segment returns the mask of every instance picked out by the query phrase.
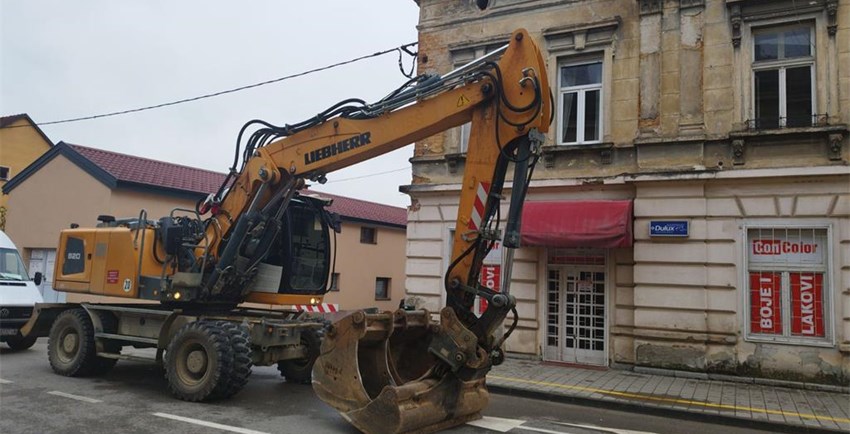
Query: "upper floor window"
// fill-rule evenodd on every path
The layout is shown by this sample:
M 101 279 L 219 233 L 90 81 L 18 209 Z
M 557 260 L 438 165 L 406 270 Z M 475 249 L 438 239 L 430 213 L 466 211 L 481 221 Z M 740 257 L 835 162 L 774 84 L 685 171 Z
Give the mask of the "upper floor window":
M 361 227 L 360 238 L 360 242 L 364 244 L 377 244 L 376 235 L 376 229 L 372 227 Z
M 10 169 L 9 167 L 1 166 L 0 167 L 0 180 L 7 180 L 9 179 Z
M 602 61 L 598 59 L 566 63 L 559 65 L 558 98 L 558 109 L 560 113 L 558 131 L 558 143 L 562 145 L 596 143 L 601 142 L 602 132 Z
M 762 129 L 789 127 L 804 127 L 813 125 L 815 108 L 814 93 L 815 86 L 814 79 L 813 30 L 812 25 L 791 25 L 793 26 L 772 27 L 753 30 L 753 75 L 755 128 Z

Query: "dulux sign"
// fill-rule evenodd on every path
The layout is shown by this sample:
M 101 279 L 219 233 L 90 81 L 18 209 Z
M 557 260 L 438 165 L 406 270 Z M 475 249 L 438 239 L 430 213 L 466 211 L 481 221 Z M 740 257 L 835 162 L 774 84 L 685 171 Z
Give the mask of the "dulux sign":
M 649 227 L 650 231 L 650 236 L 655 237 L 689 237 L 689 221 L 650 221 Z

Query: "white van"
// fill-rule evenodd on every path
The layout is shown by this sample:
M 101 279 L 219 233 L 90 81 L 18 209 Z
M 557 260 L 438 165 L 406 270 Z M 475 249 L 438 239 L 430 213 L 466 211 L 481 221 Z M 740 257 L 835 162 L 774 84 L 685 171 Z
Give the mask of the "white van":
M 37 287 L 41 279 L 41 273 L 37 273 L 35 281 L 31 280 L 15 245 L 4 232 L 0 231 L 0 342 L 4 342 L 11 348 L 15 350 L 22 350 L 31 347 L 36 341 L 35 337 L 25 338 L 20 335 L 19 330 L 28 320 L 32 313 L 35 303 L 42 303 L 43 299 Z

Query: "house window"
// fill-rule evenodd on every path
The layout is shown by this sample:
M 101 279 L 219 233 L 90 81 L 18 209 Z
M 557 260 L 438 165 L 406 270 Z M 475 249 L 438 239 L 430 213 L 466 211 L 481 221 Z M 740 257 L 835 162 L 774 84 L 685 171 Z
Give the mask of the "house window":
M 332 273 L 331 278 L 329 289 L 329 291 L 339 291 L 339 284 L 340 274 L 338 273 Z
M 828 228 L 792 228 L 760 227 L 747 229 L 747 261 L 746 296 L 748 320 L 746 333 L 749 339 L 776 342 L 810 344 L 829 344 L 830 300 Z
M 813 28 L 809 24 L 758 29 L 753 31 L 753 76 L 755 123 L 755 129 L 772 129 L 786 127 L 804 127 L 813 125 L 814 115 L 814 79 Z
M 8 180 L 10 171 L 9 167 L 1 166 L 0 167 L 0 180 Z
M 567 63 L 559 65 L 559 86 L 558 109 L 560 113 L 558 131 L 558 142 L 563 145 L 576 144 L 600 143 L 602 135 L 602 61 L 598 59 Z
M 376 237 L 376 229 L 372 227 L 361 227 L 360 238 L 360 242 L 364 244 L 377 244 Z
M 377 277 L 375 287 L 375 300 L 390 300 L 390 278 L 381 277 Z

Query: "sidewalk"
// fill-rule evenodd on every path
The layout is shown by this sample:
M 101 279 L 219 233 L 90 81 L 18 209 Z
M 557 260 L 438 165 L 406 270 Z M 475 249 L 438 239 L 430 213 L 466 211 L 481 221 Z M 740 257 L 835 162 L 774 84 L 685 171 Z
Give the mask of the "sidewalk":
M 824 431 L 850 432 L 850 394 L 846 388 L 797 383 L 798 388 L 755 383 L 753 379 L 741 378 L 742 382 L 711 379 L 707 375 L 665 370 L 665 375 L 614 369 L 594 369 L 550 364 L 537 361 L 508 358 L 502 365 L 495 367 L 487 377 L 488 388 L 494 392 L 529 396 L 541 399 L 569 401 L 591 405 L 610 406 L 655 413 L 676 413 L 678 417 L 693 418 L 724 418 L 726 423 L 741 425 L 755 424 L 793 432 Z

